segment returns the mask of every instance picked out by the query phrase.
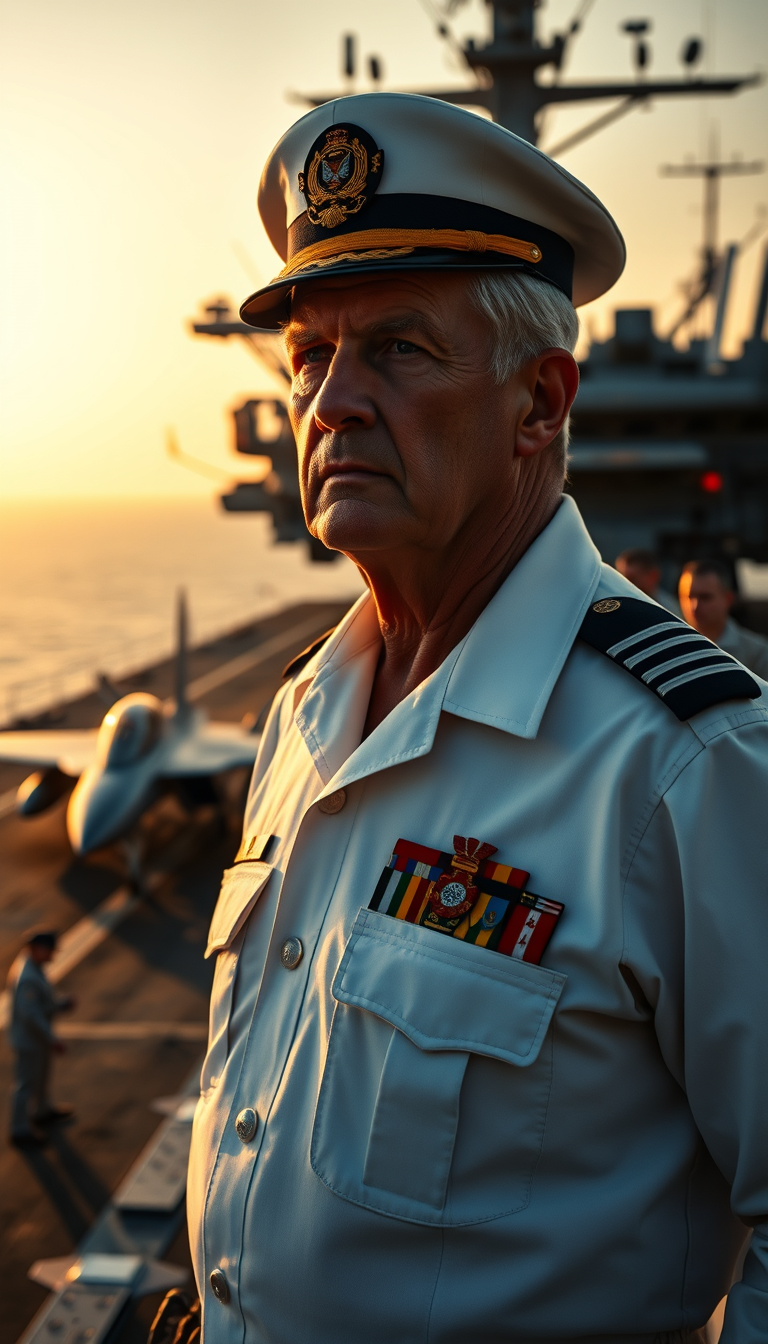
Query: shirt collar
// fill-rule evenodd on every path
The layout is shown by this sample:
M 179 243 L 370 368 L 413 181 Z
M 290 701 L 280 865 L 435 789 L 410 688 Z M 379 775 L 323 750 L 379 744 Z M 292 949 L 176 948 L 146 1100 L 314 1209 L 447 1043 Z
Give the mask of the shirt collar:
M 447 711 L 528 739 L 535 737 L 549 699 L 600 580 L 601 560 L 572 498 L 564 495 L 556 514 L 526 552 L 476 622 L 465 641 L 449 681 L 443 707 Z
M 364 593 L 330 639 L 305 667 L 301 683 L 313 678 L 295 717 L 325 788 L 324 792 L 429 752 L 443 711 L 526 738 L 535 737 L 551 694 L 600 579 L 601 561 L 572 498 L 565 496 L 551 521 L 533 542 L 468 633 L 434 673 L 401 702 L 365 741 L 360 742 L 381 642 L 373 599 Z

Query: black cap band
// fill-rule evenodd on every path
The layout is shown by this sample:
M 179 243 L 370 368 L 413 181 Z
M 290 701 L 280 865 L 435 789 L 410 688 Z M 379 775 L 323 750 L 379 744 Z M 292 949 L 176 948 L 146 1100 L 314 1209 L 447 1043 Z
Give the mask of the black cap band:
M 354 234 L 357 247 L 362 230 L 373 235 L 378 231 L 414 233 L 433 229 L 438 239 L 449 230 L 490 239 L 487 246 L 479 245 L 476 250 L 462 242 L 460 254 L 473 269 L 478 265 L 488 268 L 511 263 L 507 248 L 496 251 L 491 240 L 495 237 L 520 244 L 530 244 L 530 257 L 520 248 L 514 264 L 557 286 L 570 299 L 572 295 L 574 256 L 572 247 L 561 236 L 542 226 L 493 208 L 466 201 L 429 195 L 401 194 L 377 195 L 368 202 L 362 214 L 350 217 L 332 230 L 312 223 L 305 211 L 288 228 L 288 270 L 298 279 L 299 271 L 312 270 L 316 264 L 309 260 L 305 268 L 301 255 L 321 244 L 327 248 L 330 241 Z M 410 247 L 409 252 L 424 257 L 452 250 L 444 244 L 434 247 L 427 243 Z M 365 251 L 362 247 L 358 262 L 365 264 Z M 330 257 L 323 265 L 324 270 L 334 263 Z M 290 265 L 294 258 L 300 266 Z

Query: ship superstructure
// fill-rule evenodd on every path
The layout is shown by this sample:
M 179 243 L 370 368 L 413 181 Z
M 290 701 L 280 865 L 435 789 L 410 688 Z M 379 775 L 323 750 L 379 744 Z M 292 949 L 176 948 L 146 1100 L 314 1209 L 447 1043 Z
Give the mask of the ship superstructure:
M 601 553 L 609 560 L 629 545 L 655 548 L 671 566 L 700 556 L 746 557 L 758 561 L 768 561 L 768 342 L 762 337 L 768 302 L 768 255 L 767 251 L 750 333 L 738 358 L 726 360 L 720 356 L 719 337 L 727 294 L 721 293 L 715 332 L 707 340 L 692 340 L 684 350 L 655 333 L 651 308 L 616 310 L 614 334 L 605 342 L 594 342 L 581 367 L 581 384 L 572 415 L 572 443 L 569 484 Z

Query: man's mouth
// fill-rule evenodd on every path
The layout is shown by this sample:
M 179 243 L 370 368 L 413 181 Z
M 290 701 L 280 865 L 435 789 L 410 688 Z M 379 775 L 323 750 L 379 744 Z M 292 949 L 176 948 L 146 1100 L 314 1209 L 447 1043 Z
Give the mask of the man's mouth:
M 334 461 L 324 464 L 319 471 L 319 476 L 321 483 L 331 479 L 346 479 L 353 480 L 363 476 L 375 476 L 383 474 L 368 464 L 354 461 Z

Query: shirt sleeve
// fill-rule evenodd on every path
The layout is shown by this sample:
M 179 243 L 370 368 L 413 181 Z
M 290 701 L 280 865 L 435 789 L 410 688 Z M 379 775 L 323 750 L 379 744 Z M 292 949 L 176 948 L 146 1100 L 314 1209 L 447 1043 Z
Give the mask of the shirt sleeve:
M 731 1210 L 754 1233 L 741 1280 L 729 1292 L 721 1344 L 765 1344 L 768 1339 L 768 1144 L 765 1137 L 768 1112 L 768 850 L 768 724 L 761 722 L 722 732 L 694 757 L 663 793 L 630 868 L 624 903 L 631 928 L 628 959 L 653 1009 L 659 1043 L 668 1066 L 686 1092 L 695 1123 L 712 1158 L 731 1187 Z

